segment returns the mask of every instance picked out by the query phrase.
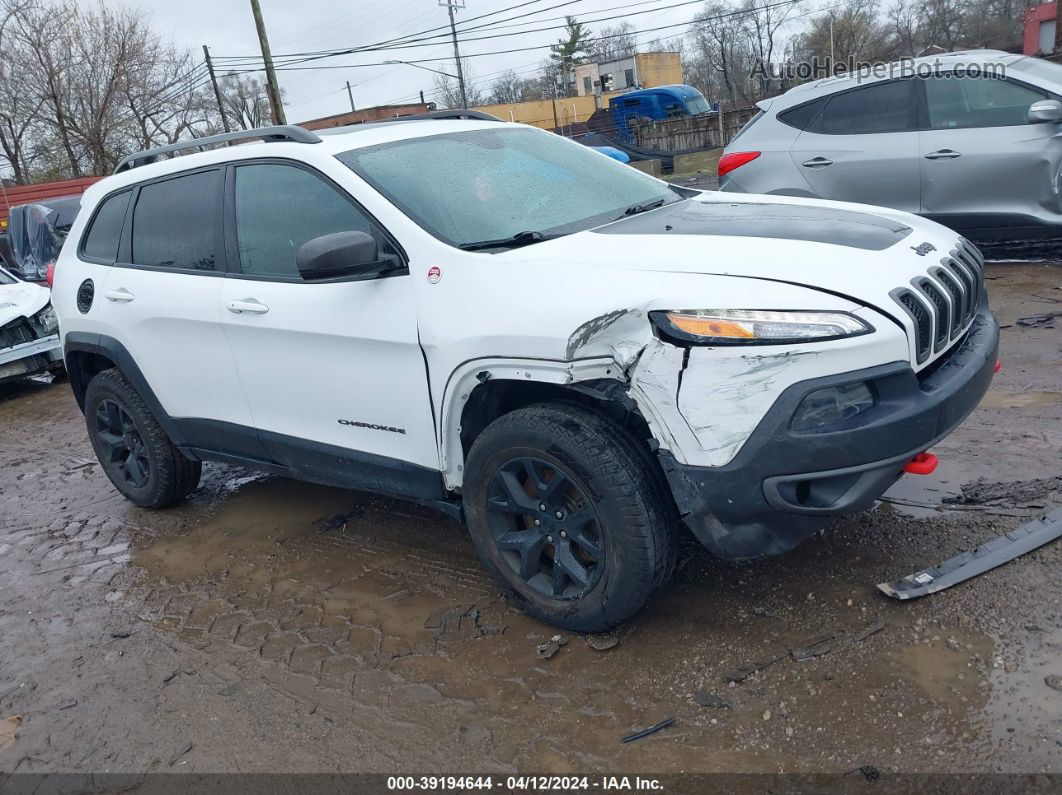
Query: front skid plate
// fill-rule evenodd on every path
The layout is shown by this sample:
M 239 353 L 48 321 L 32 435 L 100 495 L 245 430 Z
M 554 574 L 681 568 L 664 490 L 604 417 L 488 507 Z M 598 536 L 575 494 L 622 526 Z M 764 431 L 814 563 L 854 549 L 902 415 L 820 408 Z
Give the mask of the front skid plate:
M 1014 530 L 983 544 L 972 551 L 966 552 L 933 566 L 911 574 L 896 582 L 878 584 L 877 588 L 890 597 L 900 600 L 909 600 L 937 592 L 977 576 L 1038 548 L 1062 536 L 1062 508 L 1059 508 Z

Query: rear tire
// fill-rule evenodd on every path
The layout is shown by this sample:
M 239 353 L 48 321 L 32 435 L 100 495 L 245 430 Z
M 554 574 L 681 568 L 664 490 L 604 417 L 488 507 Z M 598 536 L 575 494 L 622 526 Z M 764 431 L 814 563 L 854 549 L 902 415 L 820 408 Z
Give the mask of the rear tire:
M 90 441 L 104 471 L 118 491 L 130 501 L 143 508 L 161 508 L 182 500 L 198 486 L 203 465 L 186 457 L 176 448 L 139 395 L 116 367 L 96 374 L 88 384 L 85 396 L 85 415 Z
M 494 421 L 476 438 L 466 462 L 464 488 L 465 515 L 480 559 L 510 600 L 537 619 L 575 632 L 606 632 L 634 615 L 669 578 L 674 566 L 677 546 L 677 512 L 662 477 L 636 439 L 611 420 L 578 404 L 542 403 L 511 412 Z

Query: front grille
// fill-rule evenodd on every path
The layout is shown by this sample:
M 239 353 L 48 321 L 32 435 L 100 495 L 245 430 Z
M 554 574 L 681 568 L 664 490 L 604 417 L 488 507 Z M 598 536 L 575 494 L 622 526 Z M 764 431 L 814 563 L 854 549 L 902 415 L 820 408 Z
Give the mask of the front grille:
M 36 339 L 36 334 L 26 318 L 20 318 L 6 324 L 0 328 L 0 349 L 4 349 L 28 342 L 30 342 Z
M 892 296 L 912 320 L 915 335 L 914 344 L 917 364 L 922 364 L 934 353 L 939 354 L 945 351 L 963 335 L 972 322 L 983 297 L 984 260 L 976 246 L 961 238 L 958 244 L 938 265 L 931 267 L 926 275 L 918 276 L 911 281 L 911 288 L 901 287 L 891 292 Z
M 938 352 L 945 348 L 949 339 L 950 331 L 950 305 L 942 290 L 937 287 L 936 283 L 927 278 L 915 279 L 914 284 L 921 293 L 928 298 L 934 308 L 934 350 Z

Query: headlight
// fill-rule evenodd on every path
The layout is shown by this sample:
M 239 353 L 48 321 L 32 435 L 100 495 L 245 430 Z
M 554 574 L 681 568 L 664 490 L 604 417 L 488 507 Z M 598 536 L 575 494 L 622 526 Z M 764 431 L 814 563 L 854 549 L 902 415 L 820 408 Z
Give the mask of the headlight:
M 33 320 L 34 324 L 41 333 L 45 335 L 49 335 L 55 333 L 58 328 L 58 322 L 56 314 L 51 304 L 49 304 L 34 315 Z
M 873 327 L 853 315 L 842 312 L 808 311 L 728 310 L 683 310 L 650 312 L 650 318 L 663 335 L 684 344 L 709 345 L 789 344 L 811 341 L 822 341 L 861 335 L 873 331 Z

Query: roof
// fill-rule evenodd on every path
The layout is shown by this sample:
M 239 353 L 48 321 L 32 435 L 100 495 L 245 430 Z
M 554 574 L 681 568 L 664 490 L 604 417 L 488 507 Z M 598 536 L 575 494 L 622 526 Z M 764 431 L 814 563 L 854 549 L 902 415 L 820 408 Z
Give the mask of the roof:
M 848 73 L 810 81 L 794 87 L 777 98 L 785 100 L 786 107 L 797 101 L 804 101 L 814 95 L 830 93 L 844 87 L 903 76 L 903 69 L 913 70 L 921 66 L 938 64 L 946 70 L 950 67 L 963 64 L 1011 63 L 1022 56 L 998 50 L 976 49 L 942 53 L 937 53 L 923 57 L 882 64 L 882 74 Z

